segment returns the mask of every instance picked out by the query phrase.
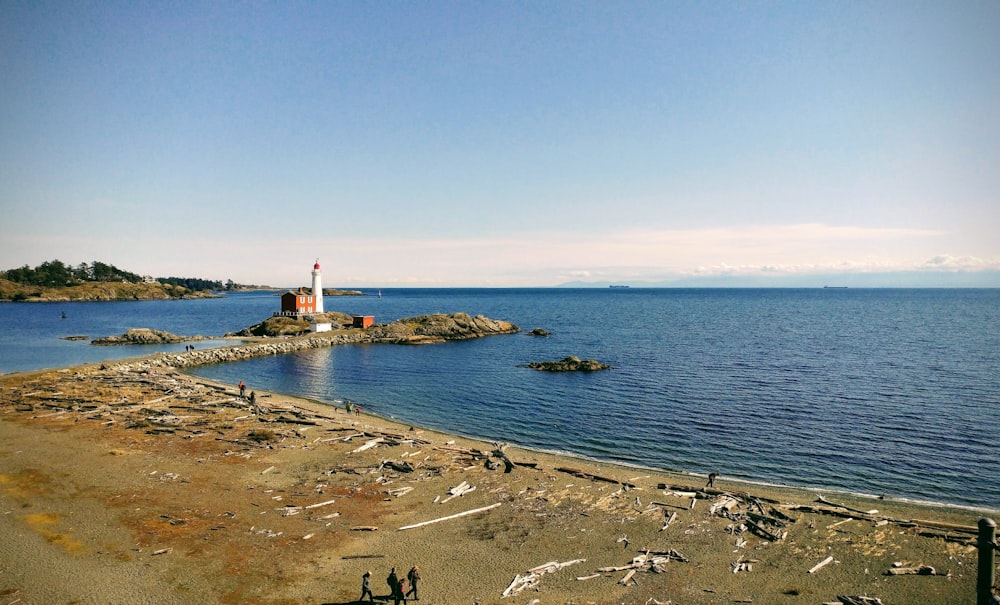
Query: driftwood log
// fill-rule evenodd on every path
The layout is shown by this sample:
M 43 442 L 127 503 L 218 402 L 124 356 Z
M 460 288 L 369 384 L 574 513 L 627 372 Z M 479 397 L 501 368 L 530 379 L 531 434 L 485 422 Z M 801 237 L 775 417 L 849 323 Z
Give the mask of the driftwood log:
M 406 526 L 400 527 L 399 531 L 407 530 L 424 526 L 444 521 L 462 517 L 478 513 L 487 511 L 502 505 L 502 503 L 495 503 L 495 504 L 479 508 L 466 511 L 452 515 L 414 524 Z
M 632 483 L 618 480 L 598 475 L 569 467 L 558 467 L 553 470 L 570 474 L 578 477 L 592 480 L 617 484 L 630 488 L 634 488 L 637 486 Z

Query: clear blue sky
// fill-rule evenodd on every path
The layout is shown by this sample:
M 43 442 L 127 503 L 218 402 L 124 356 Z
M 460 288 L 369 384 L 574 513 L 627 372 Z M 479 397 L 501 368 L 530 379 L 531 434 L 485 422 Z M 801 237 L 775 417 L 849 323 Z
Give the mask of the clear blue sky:
M 1000 285 L 1000 2 L 239 2 L 57 2 L 9 0 L 0 5 L 0 270 L 57 258 L 73 264 L 98 260 L 140 273 L 284 285 L 305 284 L 317 256 L 330 286 L 535 286 L 571 282 L 661 283 L 699 278 L 727 284 L 769 275 L 777 284 L 829 275 L 903 275 L 930 286 L 958 271 L 972 284 Z

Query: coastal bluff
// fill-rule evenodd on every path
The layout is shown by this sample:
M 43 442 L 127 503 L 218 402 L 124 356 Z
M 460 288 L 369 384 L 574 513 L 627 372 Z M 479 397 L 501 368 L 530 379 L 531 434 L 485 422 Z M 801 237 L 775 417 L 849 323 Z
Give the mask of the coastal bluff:
M 238 361 L 289 353 L 309 349 L 351 344 L 428 344 L 441 343 L 452 340 L 465 340 L 494 335 L 511 334 L 522 331 L 516 324 L 479 315 L 473 316 L 466 313 L 435 314 L 406 318 L 385 324 L 376 324 L 366 329 L 343 327 L 327 332 L 281 337 L 258 337 L 252 341 L 230 346 L 177 353 L 168 353 L 116 363 L 109 362 L 105 365 L 140 367 L 165 367 L 182 368 Z
M 207 291 L 196 291 L 177 285 L 159 283 L 93 282 L 70 286 L 54 287 L 27 285 L 0 278 L 0 302 L 93 302 L 216 298 L 220 295 Z

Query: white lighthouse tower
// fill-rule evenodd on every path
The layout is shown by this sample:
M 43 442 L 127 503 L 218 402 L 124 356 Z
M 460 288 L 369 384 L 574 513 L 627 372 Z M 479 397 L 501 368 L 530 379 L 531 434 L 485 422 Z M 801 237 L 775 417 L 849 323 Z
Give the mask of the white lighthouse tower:
M 321 279 L 321 274 L 320 265 L 317 259 L 312 272 L 312 292 L 315 302 L 315 313 L 324 313 L 323 302 L 323 293 Z

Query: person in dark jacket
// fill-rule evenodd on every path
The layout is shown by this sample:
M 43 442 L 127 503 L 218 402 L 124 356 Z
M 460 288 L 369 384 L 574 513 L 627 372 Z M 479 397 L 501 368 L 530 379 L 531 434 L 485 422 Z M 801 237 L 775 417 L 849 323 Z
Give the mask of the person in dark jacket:
M 395 597 L 397 593 L 399 581 L 395 568 L 393 567 L 389 575 L 386 579 L 387 584 L 390 589 L 390 597 L 396 598 Z
M 419 600 L 418 591 L 418 583 L 421 578 L 418 567 L 414 565 L 408 573 L 407 577 L 410 583 L 410 589 L 405 593 L 406 597 L 412 593 L 414 600 Z
M 401 602 L 405 605 L 406 603 L 406 598 L 405 594 L 406 586 L 406 579 L 400 578 L 397 583 L 395 587 L 395 591 L 393 595 L 395 605 L 397 605 Z

